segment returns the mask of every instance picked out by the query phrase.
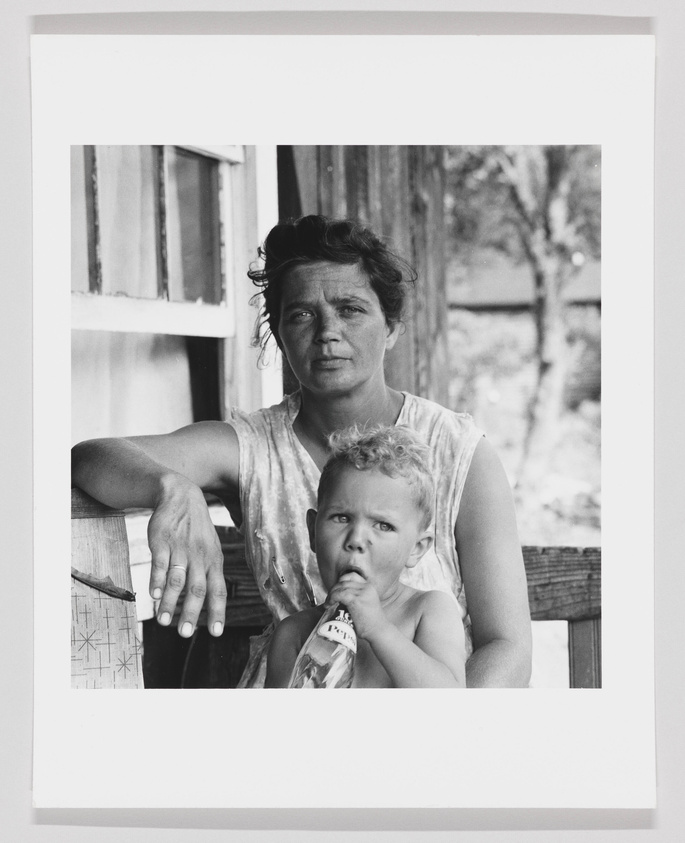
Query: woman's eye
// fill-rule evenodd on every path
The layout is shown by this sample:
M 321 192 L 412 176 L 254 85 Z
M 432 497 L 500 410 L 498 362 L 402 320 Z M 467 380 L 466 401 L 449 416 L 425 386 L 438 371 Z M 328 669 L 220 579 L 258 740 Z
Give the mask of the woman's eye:
M 360 308 L 355 306 L 346 306 L 341 309 L 342 313 L 346 315 L 356 315 L 361 313 L 364 311 Z
M 310 317 L 311 313 L 307 311 L 302 311 L 291 314 L 290 320 L 294 322 L 300 322 L 304 321 Z

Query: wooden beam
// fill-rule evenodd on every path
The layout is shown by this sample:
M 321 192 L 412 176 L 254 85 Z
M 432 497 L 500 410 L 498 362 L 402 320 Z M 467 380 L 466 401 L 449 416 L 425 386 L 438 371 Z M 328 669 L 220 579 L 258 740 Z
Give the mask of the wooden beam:
M 71 668 L 72 688 L 143 688 L 141 655 L 142 645 L 138 632 L 135 604 L 74 578 L 74 572 L 96 583 L 107 579 L 122 593 L 132 591 L 127 535 L 123 513 L 104 506 L 77 489 L 72 489 Z
M 558 620 L 577 621 L 601 617 L 601 548 L 559 547 L 524 547 L 523 552 L 526 569 L 531 616 L 533 620 Z
M 599 618 L 587 620 L 573 621 L 569 622 L 569 669 L 570 687 L 575 688 L 601 688 L 602 679 L 601 672 L 601 622 Z

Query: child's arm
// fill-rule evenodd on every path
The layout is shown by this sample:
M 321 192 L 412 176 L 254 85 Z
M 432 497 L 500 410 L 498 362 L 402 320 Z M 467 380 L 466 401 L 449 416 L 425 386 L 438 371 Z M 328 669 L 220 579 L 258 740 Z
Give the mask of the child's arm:
M 376 590 L 371 585 L 351 582 L 343 583 L 342 578 L 331 592 L 329 599 L 342 601 L 350 610 L 358 636 L 368 641 L 374 653 L 396 687 L 409 688 L 465 687 L 465 646 L 463 624 L 456 604 L 450 596 L 437 591 L 425 592 L 419 598 L 419 617 L 413 642 L 408 638 L 384 616 Z
M 282 620 L 276 627 L 271 640 L 267 656 L 267 666 L 265 682 L 265 688 L 287 688 L 290 680 L 291 674 L 300 650 L 308 634 L 303 637 L 303 629 L 302 616 L 306 613 L 298 613 Z

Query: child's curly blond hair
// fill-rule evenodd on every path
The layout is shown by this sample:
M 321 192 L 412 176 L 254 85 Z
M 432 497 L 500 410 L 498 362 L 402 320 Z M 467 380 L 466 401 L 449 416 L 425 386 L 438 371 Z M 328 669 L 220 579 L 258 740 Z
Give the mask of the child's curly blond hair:
M 405 426 L 377 426 L 362 428 L 354 426 L 332 433 L 329 437 L 330 456 L 322 471 L 318 491 L 319 504 L 342 466 L 350 466 L 362 471 L 375 469 L 391 477 L 403 477 L 410 486 L 416 506 L 422 514 L 421 529 L 426 530 L 433 518 L 435 490 L 433 477 L 430 471 L 430 450 L 411 429 Z

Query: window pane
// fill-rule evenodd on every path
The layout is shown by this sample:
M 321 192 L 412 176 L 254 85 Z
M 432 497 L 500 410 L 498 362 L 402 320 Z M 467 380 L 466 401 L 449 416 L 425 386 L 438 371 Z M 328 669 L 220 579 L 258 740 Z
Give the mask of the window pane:
M 175 148 L 170 148 L 168 155 L 167 190 L 167 242 L 169 273 L 169 298 L 173 301 L 188 301 L 216 304 L 222 301 L 222 283 L 219 203 L 219 165 L 216 160 Z
M 149 146 L 96 146 L 96 156 L 100 255 L 102 270 L 102 294 L 124 293 L 136 298 L 158 298 L 159 243 L 157 233 L 158 202 L 157 149 Z

